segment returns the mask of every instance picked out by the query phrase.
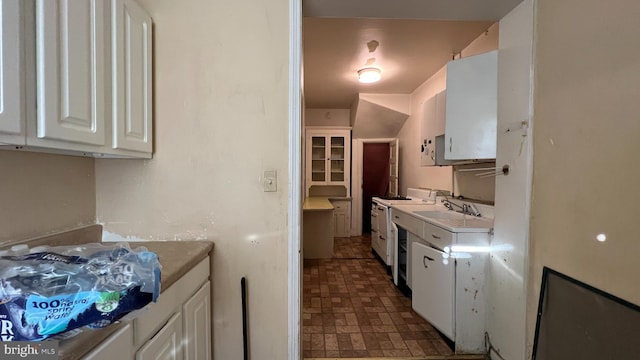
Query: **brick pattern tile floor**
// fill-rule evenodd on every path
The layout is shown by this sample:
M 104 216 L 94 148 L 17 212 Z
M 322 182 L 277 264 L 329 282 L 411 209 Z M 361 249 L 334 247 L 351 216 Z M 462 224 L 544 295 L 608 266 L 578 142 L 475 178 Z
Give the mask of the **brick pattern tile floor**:
M 400 357 L 439 355 L 453 355 L 452 351 L 434 328 L 412 310 L 410 299 L 404 296 L 393 284 L 390 277 L 379 261 L 372 256 L 369 236 L 336 239 L 333 259 L 304 260 L 303 281 L 303 357 L 310 358 Z

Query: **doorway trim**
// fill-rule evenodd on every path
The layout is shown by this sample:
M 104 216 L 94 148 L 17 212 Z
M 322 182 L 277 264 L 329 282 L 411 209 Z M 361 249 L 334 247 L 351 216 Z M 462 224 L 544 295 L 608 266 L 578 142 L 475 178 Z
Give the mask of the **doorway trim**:
M 365 143 L 388 143 L 395 142 L 397 138 L 377 138 L 373 139 L 352 139 L 352 187 L 351 191 L 352 197 L 351 232 L 352 236 L 360 236 L 362 233 L 362 210 L 363 196 L 362 192 L 363 172 L 363 149 Z
M 288 217 L 288 247 L 287 285 L 288 317 L 288 338 L 287 343 L 289 360 L 298 360 L 302 359 L 301 342 L 302 325 L 301 318 L 302 277 L 301 240 L 302 228 L 301 224 L 302 212 L 302 121 L 303 102 L 302 73 L 302 0 L 289 0 L 289 59 L 288 112 Z

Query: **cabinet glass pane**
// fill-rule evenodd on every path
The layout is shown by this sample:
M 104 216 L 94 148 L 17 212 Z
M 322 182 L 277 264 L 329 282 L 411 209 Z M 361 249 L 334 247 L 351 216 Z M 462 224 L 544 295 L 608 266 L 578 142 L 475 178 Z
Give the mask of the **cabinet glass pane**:
M 345 176 L 344 173 L 344 161 L 342 160 L 333 160 L 332 158 L 331 163 L 331 181 L 344 181 Z
M 331 150 L 331 159 L 334 160 L 343 160 L 344 158 L 344 148 L 336 148 L 332 147 Z
M 311 178 L 312 176 L 312 181 L 325 181 L 325 162 L 324 157 L 320 160 L 312 160 L 312 171 Z
M 312 146 L 315 147 L 320 147 L 324 148 L 326 146 L 325 141 L 325 137 L 312 137 Z
M 325 152 L 324 147 L 313 147 L 312 150 L 312 159 L 315 160 L 324 160 L 325 154 Z
M 331 137 L 331 159 L 334 160 L 343 160 L 345 156 L 345 138 L 343 137 Z
M 344 149 L 345 142 L 345 138 L 342 136 L 338 137 L 331 137 L 331 146 L 334 147 L 343 147 Z

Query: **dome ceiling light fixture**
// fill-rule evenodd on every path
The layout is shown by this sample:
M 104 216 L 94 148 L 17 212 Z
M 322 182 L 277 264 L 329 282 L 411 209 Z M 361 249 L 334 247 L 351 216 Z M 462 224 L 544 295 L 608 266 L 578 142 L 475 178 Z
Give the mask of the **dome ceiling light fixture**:
M 382 69 L 378 66 L 374 66 L 375 60 L 373 54 L 377 49 L 380 43 L 376 40 L 371 40 L 366 44 L 369 52 L 372 56 L 368 58 L 364 66 L 357 71 L 358 77 L 359 82 L 364 83 L 375 83 L 381 79 L 381 75 Z
M 369 66 L 371 67 L 365 67 L 358 70 L 358 78 L 359 82 L 364 83 L 374 83 L 380 80 L 381 78 L 381 70 L 380 68 Z

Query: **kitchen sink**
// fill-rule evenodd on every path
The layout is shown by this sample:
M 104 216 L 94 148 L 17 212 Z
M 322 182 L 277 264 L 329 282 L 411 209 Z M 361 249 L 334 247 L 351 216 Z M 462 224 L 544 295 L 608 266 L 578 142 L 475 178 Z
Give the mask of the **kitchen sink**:
M 413 211 L 413 213 L 419 216 L 436 219 L 463 219 L 464 215 L 463 214 L 451 211 L 442 211 L 433 210 L 429 211 Z

